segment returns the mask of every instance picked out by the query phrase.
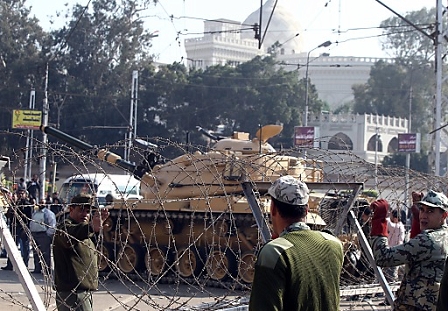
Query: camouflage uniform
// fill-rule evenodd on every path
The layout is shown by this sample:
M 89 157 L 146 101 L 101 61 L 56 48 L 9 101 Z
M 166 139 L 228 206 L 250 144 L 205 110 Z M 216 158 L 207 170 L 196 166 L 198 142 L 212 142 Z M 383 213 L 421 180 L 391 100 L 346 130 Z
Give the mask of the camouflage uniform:
M 445 264 L 445 268 L 441 283 L 439 294 L 437 307 L 437 311 L 448 311 L 448 262 L 448 258 Z
M 378 266 L 383 267 L 391 267 L 405 264 L 405 272 L 394 303 L 394 310 L 436 310 L 437 299 L 440 285 L 448 250 L 448 227 L 443 224 L 441 228 L 426 230 L 407 242 L 403 244 L 392 247 L 388 247 L 387 237 L 376 236 L 372 238 L 372 250 Z

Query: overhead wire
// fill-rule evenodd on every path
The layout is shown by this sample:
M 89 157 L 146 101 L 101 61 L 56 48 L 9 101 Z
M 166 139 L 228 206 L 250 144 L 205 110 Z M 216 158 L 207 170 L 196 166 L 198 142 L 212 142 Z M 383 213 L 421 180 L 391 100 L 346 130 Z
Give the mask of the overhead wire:
M 232 32 L 237 32 L 236 30 L 232 30 L 212 32 L 213 31 L 207 32 L 193 33 L 178 31 L 176 27 L 173 22 L 173 19 L 191 19 L 206 20 L 208 19 L 194 17 L 183 15 L 184 16 L 175 17 L 167 11 L 160 1 L 156 2 L 162 8 L 165 13 L 170 19 L 174 29 L 178 35 L 175 41 L 180 44 L 179 36 L 182 35 L 207 34 Z M 83 15 L 89 7 L 91 0 L 89 0 L 83 11 L 81 15 L 77 20 L 74 26 L 70 31 L 65 40 L 66 41 L 69 39 L 77 27 Z M 334 43 L 338 43 L 338 44 L 350 41 L 360 40 L 377 37 L 385 36 L 385 34 L 380 35 L 368 36 L 355 38 L 351 38 L 343 40 L 339 40 Z M 353 31 L 358 30 L 374 29 L 378 28 L 382 29 L 395 27 L 399 27 L 401 26 L 392 26 L 388 27 L 374 27 L 354 28 L 350 28 L 345 30 L 345 32 Z M 213 20 L 217 22 L 232 23 L 227 20 L 225 21 L 217 20 Z M 241 31 L 250 30 L 253 28 L 242 28 L 238 30 Z M 324 9 L 326 8 L 331 1 L 329 1 L 325 4 Z M 270 19 L 273 16 L 274 10 L 271 13 Z M 340 33 L 344 32 L 338 28 L 338 32 Z M 297 34 L 288 40 L 291 40 L 299 34 Z M 184 0 L 184 5 L 186 1 Z M 244 25 L 243 23 L 239 25 Z M 402 27 L 405 27 L 404 24 Z M 264 35 L 265 37 L 266 31 Z
M 273 16 L 278 3 L 278 0 L 276 0 L 272 9 L 267 23 L 265 28 L 263 36 L 262 35 L 261 40 L 259 43 L 259 48 L 261 48 L 261 46 L 263 43 L 269 28 Z M 260 10 L 260 16 L 263 14 L 262 10 Z M 261 22 L 260 25 L 260 32 L 262 28 Z M 261 21 L 261 16 L 260 19 Z
M 68 42 L 69 38 L 70 39 L 74 32 L 77 28 L 81 20 L 88 8 L 92 0 L 88 0 L 87 4 L 84 6 L 82 11 L 80 15 L 76 21 L 75 24 L 70 30 L 66 37 L 62 39 L 64 40 L 60 46 L 58 50 L 59 52 L 62 51 L 65 46 Z M 57 53 L 54 53 L 53 56 L 47 61 L 51 61 L 56 54 L 57 56 Z

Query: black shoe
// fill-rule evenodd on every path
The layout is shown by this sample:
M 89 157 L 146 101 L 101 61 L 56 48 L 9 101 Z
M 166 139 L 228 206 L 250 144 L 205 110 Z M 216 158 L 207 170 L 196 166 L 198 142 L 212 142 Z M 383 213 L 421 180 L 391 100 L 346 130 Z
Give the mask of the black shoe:
M 1 267 L 2 270 L 13 270 L 13 267 L 9 266 L 4 266 L 6 267 Z
M 43 272 L 41 271 L 37 271 L 35 270 L 30 273 L 35 274 L 40 274 Z

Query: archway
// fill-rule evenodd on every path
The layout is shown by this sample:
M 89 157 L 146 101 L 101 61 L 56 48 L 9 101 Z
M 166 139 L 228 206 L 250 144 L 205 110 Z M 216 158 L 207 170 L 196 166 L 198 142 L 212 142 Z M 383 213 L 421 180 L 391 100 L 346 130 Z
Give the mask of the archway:
M 375 142 L 377 135 L 375 134 L 369 139 L 367 147 L 367 151 L 375 151 Z M 378 145 L 377 152 L 382 152 L 383 150 L 383 148 L 381 138 L 379 134 L 378 136 Z
M 328 147 L 329 150 L 353 150 L 353 143 L 349 136 L 341 132 L 340 132 L 336 134 L 329 140 Z
M 397 137 L 393 137 L 389 143 L 388 146 L 388 150 L 387 148 L 388 153 L 394 153 L 398 151 L 398 141 Z

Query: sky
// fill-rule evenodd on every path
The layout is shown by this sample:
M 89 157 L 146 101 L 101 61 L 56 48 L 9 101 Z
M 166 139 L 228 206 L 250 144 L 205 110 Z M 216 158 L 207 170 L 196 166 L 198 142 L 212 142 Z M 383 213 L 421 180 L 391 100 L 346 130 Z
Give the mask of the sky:
M 324 41 L 339 42 L 330 46 L 326 52 L 333 56 L 386 57 L 391 56 L 382 50 L 381 43 L 380 30 L 376 29 L 382 21 L 395 15 L 376 0 L 278 0 L 279 5 L 286 6 L 299 21 L 302 28 L 299 32 L 305 44 L 305 52 L 313 49 Z M 152 51 L 158 62 L 168 63 L 185 61 L 186 56 L 183 44 L 184 39 L 202 36 L 204 20 L 223 18 L 242 22 L 253 12 L 259 8 L 261 0 L 158 0 L 156 5 L 152 4 L 141 14 L 145 20 L 145 27 L 152 32 L 157 31 L 158 37 L 154 38 Z M 63 12 L 77 3 L 86 6 L 90 0 L 27 0 L 26 4 L 32 7 L 31 14 L 36 16 L 45 30 L 58 29 L 64 25 L 65 21 L 62 14 L 55 18 L 55 24 L 49 22 L 51 16 L 56 16 L 58 12 Z M 381 0 L 380 2 L 386 5 L 403 16 L 408 12 L 436 6 L 436 0 Z

